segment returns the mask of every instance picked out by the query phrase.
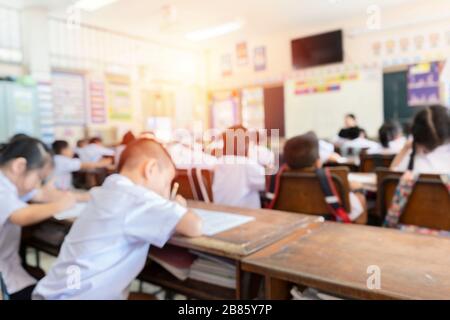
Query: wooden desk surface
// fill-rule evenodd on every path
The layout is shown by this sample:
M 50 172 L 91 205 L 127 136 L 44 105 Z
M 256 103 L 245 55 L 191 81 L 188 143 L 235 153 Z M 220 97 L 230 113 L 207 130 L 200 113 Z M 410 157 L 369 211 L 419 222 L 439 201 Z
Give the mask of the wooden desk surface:
M 304 228 L 323 222 L 321 217 L 270 210 L 237 208 L 211 204 L 200 202 L 190 201 L 188 203 L 189 207 L 209 210 L 213 210 L 252 216 L 256 218 L 255 220 L 232 229 L 210 237 L 190 238 L 175 236 L 168 243 L 178 246 L 218 255 L 235 259 L 239 259 L 255 252 L 287 236 L 299 228 Z
M 294 283 L 301 284 L 346 297 L 361 299 L 450 299 L 450 239 L 405 233 L 396 230 L 332 223 L 326 223 L 311 231 L 300 230 L 288 237 L 242 260 L 243 270 Z M 367 268 L 374 265 L 381 269 L 381 290 L 368 290 L 367 283 L 369 276 Z

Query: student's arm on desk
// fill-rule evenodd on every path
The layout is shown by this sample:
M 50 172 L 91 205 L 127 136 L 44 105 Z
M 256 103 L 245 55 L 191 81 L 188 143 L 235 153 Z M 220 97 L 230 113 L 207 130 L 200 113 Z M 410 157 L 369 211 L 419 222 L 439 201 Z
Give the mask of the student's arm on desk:
M 103 158 L 97 162 L 83 162 L 81 165 L 81 170 L 91 170 L 96 169 L 105 168 L 109 167 L 112 163 L 112 160 L 108 158 Z
M 408 156 L 410 153 L 412 149 L 413 145 L 413 141 L 412 140 L 408 140 L 405 145 L 397 155 L 391 164 L 390 169 L 391 170 L 393 171 L 397 169 L 399 165 L 403 162 L 404 158 Z
M 202 235 L 202 220 L 192 209 L 187 209 L 187 211 L 179 222 L 176 227 L 176 232 L 184 236 L 191 237 L 198 237 Z M 181 205 L 185 207 L 187 206 L 186 200 L 182 196 L 177 196 L 176 201 Z
M 65 210 L 69 209 L 75 205 L 76 199 L 72 193 L 67 192 L 63 194 L 59 200 L 54 202 L 43 204 L 32 204 L 25 207 L 17 210 L 10 215 L 10 220 L 12 223 L 23 227 L 35 224 L 50 218 L 56 214 Z

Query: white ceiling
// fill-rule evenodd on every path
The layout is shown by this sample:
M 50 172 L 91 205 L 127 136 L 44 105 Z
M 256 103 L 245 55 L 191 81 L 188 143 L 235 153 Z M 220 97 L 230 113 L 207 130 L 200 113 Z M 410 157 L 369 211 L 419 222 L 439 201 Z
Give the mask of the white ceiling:
M 82 22 L 134 35 L 171 43 L 187 44 L 183 36 L 189 32 L 222 24 L 239 18 L 245 21 L 244 27 L 239 33 L 229 36 L 249 37 L 285 31 L 312 25 L 352 18 L 358 15 L 365 16 L 367 7 L 372 4 L 378 4 L 382 9 L 416 1 L 417 0 L 119 0 L 92 13 L 82 12 Z M 68 8 L 75 0 L 0 0 L 0 3 L 20 8 L 31 6 L 48 6 L 53 14 L 64 19 Z M 171 25 L 163 18 L 163 7 L 169 4 L 176 8 L 176 22 Z

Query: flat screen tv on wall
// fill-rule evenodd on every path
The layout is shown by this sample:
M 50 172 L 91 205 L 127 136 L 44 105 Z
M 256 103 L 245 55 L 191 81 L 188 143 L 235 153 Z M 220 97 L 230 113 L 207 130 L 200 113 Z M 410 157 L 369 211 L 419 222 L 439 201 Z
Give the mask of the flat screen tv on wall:
M 344 57 L 343 50 L 342 30 L 338 30 L 330 32 L 296 39 L 291 41 L 293 67 L 296 69 L 300 69 L 334 63 L 343 62 Z

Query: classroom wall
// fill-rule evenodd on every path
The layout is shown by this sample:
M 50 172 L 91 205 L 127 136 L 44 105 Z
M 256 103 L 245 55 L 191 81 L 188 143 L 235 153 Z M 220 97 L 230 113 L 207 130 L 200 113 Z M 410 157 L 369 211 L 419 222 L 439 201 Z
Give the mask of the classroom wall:
M 358 16 L 327 24 L 317 25 L 259 37 L 233 39 L 207 49 L 207 81 L 209 90 L 217 90 L 271 83 L 284 83 L 288 86 L 295 79 L 314 79 L 340 73 L 350 69 L 378 68 L 380 75 L 384 69 L 425 61 L 445 60 L 450 54 L 450 2 L 445 0 L 419 1 L 396 8 L 387 9 L 380 12 L 380 30 L 370 30 L 366 27 L 370 17 L 365 11 Z M 295 38 L 328 31 L 337 29 L 344 29 L 345 63 L 297 71 L 292 70 L 290 41 Z M 370 105 L 364 104 L 355 113 L 361 116 L 363 126 L 367 127 L 370 135 L 375 136 L 377 127 L 381 124 L 383 117 L 382 93 L 380 89 L 382 78 L 378 76 L 379 81 L 373 90 L 365 90 Z M 329 93 L 329 99 L 324 99 L 322 94 L 309 97 L 303 101 L 311 114 L 302 113 L 302 117 L 317 118 L 327 108 L 325 104 L 332 100 L 333 93 Z M 256 72 L 253 68 L 252 59 L 254 47 L 265 46 L 267 54 L 267 67 L 265 71 Z M 243 67 L 236 66 L 236 44 L 246 40 L 249 49 L 250 63 Z M 295 125 L 294 121 L 300 116 L 290 117 L 291 111 L 296 110 L 298 101 L 287 97 L 286 102 L 286 125 L 292 129 Z M 222 76 L 221 57 L 225 54 L 231 54 L 233 58 L 233 70 L 230 76 Z M 332 130 L 325 124 L 316 128 L 320 136 L 329 137 Z M 348 108 L 339 108 L 340 112 L 336 113 L 333 108 L 333 115 L 341 121 Z M 299 131 L 287 129 L 288 135 Z M 301 128 L 303 122 L 296 123 Z M 333 132 L 337 132 L 338 128 L 333 128 Z

